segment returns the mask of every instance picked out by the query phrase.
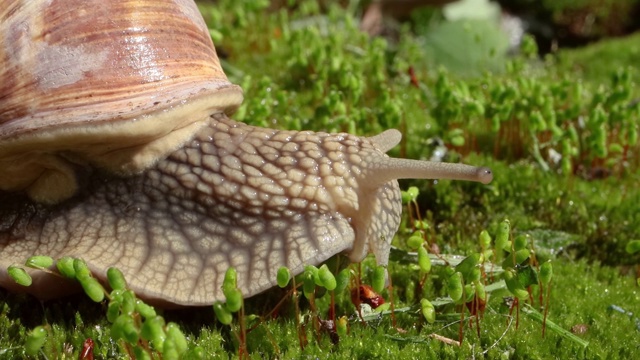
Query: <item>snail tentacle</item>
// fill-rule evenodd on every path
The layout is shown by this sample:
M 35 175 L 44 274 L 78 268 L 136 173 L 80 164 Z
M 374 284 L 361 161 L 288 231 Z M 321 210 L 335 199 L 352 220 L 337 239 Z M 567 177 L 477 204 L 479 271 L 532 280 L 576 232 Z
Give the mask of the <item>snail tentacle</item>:
M 398 130 L 394 129 L 389 129 L 377 135 L 368 138 L 375 146 L 376 148 L 385 153 L 387 152 L 399 144 L 402 138 L 402 134 Z
M 384 183 L 393 179 L 437 179 L 460 180 L 472 181 L 487 184 L 491 182 L 493 178 L 492 172 L 489 168 L 483 167 L 478 167 L 465 164 L 438 162 L 397 158 L 376 158 L 375 161 L 368 162 L 366 166 L 373 177 L 369 180 L 376 184 Z

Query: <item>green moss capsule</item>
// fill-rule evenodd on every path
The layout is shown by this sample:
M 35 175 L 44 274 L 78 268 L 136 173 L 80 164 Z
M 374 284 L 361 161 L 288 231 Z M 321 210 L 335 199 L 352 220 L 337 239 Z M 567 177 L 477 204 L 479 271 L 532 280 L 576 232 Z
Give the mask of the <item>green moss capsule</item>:
M 417 234 L 419 235 L 414 235 L 410 236 L 407 240 L 407 246 L 412 249 L 418 249 L 423 246 L 422 245 L 424 242 L 422 235 Z
M 112 323 L 117 319 L 120 314 L 120 302 L 111 300 L 108 305 L 106 316 L 107 316 L 107 320 Z
M 52 258 L 47 256 L 33 256 L 29 258 L 28 258 L 25 264 L 27 267 L 39 269 L 44 269 L 48 268 L 52 266 L 54 262 Z
M 332 291 L 337 287 L 337 284 L 336 279 L 332 272 L 331 272 L 326 264 L 324 264 L 319 268 L 318 273 L 318 275 L 322 284 L 327 290 Z
M 311 265 L 307 265 L 306 264 L 304 273 L 311 273 L 314 280 L 316 286 L 322 286 L 322 283 L 319 276 L 318 271 L 319 269 L 315 266 Z
M 170 339 L 175 345 L 178 354 L 182 354 L 187 351 L 188 345 L 187 340 L 180 328 L 176 323 L 170 322 L 166 326 L 167 339 Z
M 227 269 L 223 282 L 222 289 L 225 296 L 226 297 L 228 292 L 230 292 L 237 288 L 237 273 L 235 269 L 236 268 L 231 267 Z
M 447 287 L 448 293 L 451 298 L 454 302 L 459 302 L 462 298 L 464 285 L 463 281 L 463 277 L 460 272 L 456 272 L 450 276 L 447 283 Z
M 413 186 L 412 186 L 407 189 L 407 194 L 410 196 L 411 200 L 416 200 L 419 195 L 419 190 L 417 187 Z
M 134 359 L 139 360 L 151 360 L 151 358 L 148 352 L 144 348 L 137 346 L 133 348 L 134 355 Z
M 46 341 L 47 333 L 46 329 L 42 326 L 37 326 L 30 332 L 27 338 L 24 346 L 26 355 L 35 356 L 40 350 L 43 346 Z
M 135 310 L 136 300 L 137 300 L 135 295 L 132 290 L 127 290 L 122 292 L 121 311 L 122 313 L 130 315 L 134 315 L 133 314 Z
M 545 285 L 548 285 L 551 280 L 553 274 L 552 265 L 550 261 L 547 261 L 540 266 L 539 277 L 541 283 Z
M 435 309 L 432 303 L 427 299 L 423 298 L 420 302 L 421 307 L 421 311 L 425 319 L 428 323 L 432 324 L 435 322 L 436 316 Z
M 374 269 L 372 276 L 372 287 L 376 293 L 380 293 L 384 290 L 386 283 L 387 274 L 386 267 L 382 266 L 376 266 Z
M 487 298 L 487 295 L 486 290 L 484 284 L 480 281 L 476 281 L 475 283 L 474 281 L 475 291 L 479 299 L 484 300 L 488 299 Z
M 507 288 L 513 295 L 520 299 L 525 299 L 530 295 L 521 283 L 520 283 L 516 273 L 512 270 L 506 270 L 503 274 Z
M 563 157 L 561 161 L 561 169 L 563 174 L 566 175 L 571 175 L 573 172 L 573 165 L 569 156 L 570 155 L 563 155 Z
M 517 264 L 521 264 L 527 260 L 530 256 L 531 254 L 530 250 L 525 248 L 526 249 L 521 249 L 515 252 L 515 263 Z
M 101 284 L 94 278 L 90 276 L 77 277 L 77 278 L 84 291 L 90 299 L 96 302 L 100 302 L 104 299 L 105 291 Z
M 510 224 L 509 220 L 505 219 L 499 225 L 495 240 L 496 249 L 510 251 L 511 249 L 511 243 L 509 239 L 510 237 Z
M 475 286 L 474 284 L 466 284 L 464 288 L 465 303 L 466 302 L 468 303 L 472 301 L 475 296 L 476 291 Z
M 523 249 L 525 249 L 529 243 L 529 236 L 524 234 L 522 234 L 515 237 L 514 242 L 514 250 L 517 251 Z
M 136 328 L 134 319 L 128 315 L 122 314 L 116 318 L 111 327 L 111 336 L 116 340 L 122 339 L 128 343 L 134 345 L 138 343 L 139 337 L 138 329 Z
M 78 280 L 82 277 L 86 278 L 91 276 L 91 272 L 88 267 L 86 263 L 82 259 L 74 258 L 73 261 L 73 265 L 75 273 L 75 276 Z
M 127 285 L 124 276 L 120 270 L 111 266 L 107 271 L 107 277 L 109 285 L 113 290 L 122 290 L 126 289 Z
M 495 253 L 493 249 L 488 249 L 483 252 L 481 257 L 480 262 L 483 263 L 486 261 L 489 261 L 494 258 Z
M 226 299 L 227 309 L 232 312 L 236 312 L 240 310 L 242 306 L 243 302 L 243 298 L 242 293 L 239 288 L 234 288 L 229 290 L 225 293 Z
M 164 343 L 166 336 L 164 329 L 165 322 L 164 318 L 160 316 L 156 316 L 145 320 L 142 325 L 140 331 L 140 335 L 142 338 L 151 342 L 155 349 L 163 349 Z
M 473 253 L 465 258 L 455 267 L 455 271 L 461 273 L 465 281 L 468 282 L 472 281 L 473 276 L 472 272 L 475 270 L 480 259 L 481 254 L 477 253 Z
M 482 230 L 478 237 L 480 247 L 483 249 L 487 249 L 490 247 L 492 239 L 488 232 L 486 230 Z
M 278 269 L 277 276 L 277 282 L 279 287 L 282 288 L 286 287 L 289 283 L 291 278 L 291 274 L 289 269 L 288 268 L 283 266 Z
M 347 317 L 346 316 L 342 316 L 336 320 L 336 331 L 340 337 L 343 337 L 347 335 L 348 323 Z
M 309 270 L 305 270 L 303 274 L 303 292 L 304 296 L 308 299 L 312 297 L 314 294 L 316 285 L 315 278 L 313 271 Z
M 499 114 L 495 114 L 491 119 L 491 128 L 492 132 L 496 133 L 499 132 L 501 125 L 501 119 Z
M 427 250 L 424 246 L 420 246 L 418 249 L 418 264 L 420 268 L 421 271 L 425 273 L 429 273 L 431 270 L 431 266 L 432 266 L 430 257 Z
M 402 204 L 408 204 L 412 199 L 408 192 L 406 191 L 401 191 L 401 198 Z
M 179 360 L 180 357 L 175 344 L 172 339 L 166 338 L 163 343 L 163 346 L 161 350 L 162 354 L 162 359 L 165 360 Z
M 640 240 L 632 240 L 628 242 L 625 248 L 626 252 L 630 254 L 635 254 L 635 253 L 640 251 Z
M 346 269 L 341 270 L 336 277 L 336 287 L 335 291 L 339 293 L 345 290 L 346 288 L 349 284 L 350 275 L 350 271 L 348 268 L 344 268 Z
M 146 319 L 151 318 L 156 316 L 157 314 L 154 307 L 145 303 L 142 300 L 136 299 L 135 304 L 135 309 L 142 317 Z
M 480 268 L 476 266 L 470 271 L 469 276 L 465 281 L 470 282 L 475 282 L 480 281 L 480 280 L 482 276 L 482 272 Z
M 65 277 L 70 278 L 72 279 L 76 277 L 76 275 L 74 265 L 74 259 L 70 257 L 63 257 L 56 262 L 56 266 L 61 275 Z
M 26 270 L 18 266 L 10 265 L 7 270 L 9 276 L 18 284 L 24 286 L 30 286 L 32 283 L 32 279 L 30 275 L 26 271 Z
M 124 290 L 113 290 L 110 294 L 111 300 L 112 302 L 116 302 L 121 303 L 123 300 L 123 296 Z
M 225 325 L 230 325 L 233 319 L 232 314 L 226 307 L 227 306 L 223 303 L 218 301 L 219 302 L 214 303 L 213 306 L 214 311 L 219 322 Z

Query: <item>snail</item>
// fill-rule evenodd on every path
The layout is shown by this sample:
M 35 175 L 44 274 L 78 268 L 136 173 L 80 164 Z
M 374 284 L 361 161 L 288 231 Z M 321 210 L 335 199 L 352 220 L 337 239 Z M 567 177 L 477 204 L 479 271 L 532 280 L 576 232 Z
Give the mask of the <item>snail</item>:
M 183 306 L 207 305 L 224 298 L 221 286 L 226 269 L 233 266 L 238 272 L 238 286 L 247 297 L 275 286 L 277 269 L 285 265 L 295 274 L 301 272 L 305 264 L 319 264 L 338 253 L 346 252 L 351 261 L 359 261 L 372 252 L 380 265 L 387 265 L 391 240 L 399 225 L 402 206 L 397 178 L 460 179 L 489 183 L 493 176 L 488 168 L 387 157 L 386 152 L 398 144 L 402 134 L 393 129 L 371 137 L 304 131 L 290 131 L 253 127 L 228 118 L 243 100 L 242 90 L 229 82 L 220 65 L 206 25 L 193 1 L 7 0 L 0 5 L 0 257 L 0 287 L 17 289 L 5 269 L 34 255 L 81 257 L 97 277 L 104 280 L 108 267 L 117 267 L 124 273 L 129 287 L 144 299 Z M 44 299 L 65 295 L 71 288 L 63 279 L 35 271 L 32 285 L 24 290 Z

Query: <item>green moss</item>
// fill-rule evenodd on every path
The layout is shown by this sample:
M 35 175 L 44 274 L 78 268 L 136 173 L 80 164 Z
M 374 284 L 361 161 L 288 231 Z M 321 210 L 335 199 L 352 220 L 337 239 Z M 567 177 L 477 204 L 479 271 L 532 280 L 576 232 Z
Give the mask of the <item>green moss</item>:
M 465 337 L 461 347 L 447 345 L 428 336 L 433 333 L 452 339 L 458 339 L 458 317 L 439 316 L 433 325 L 426 324 L 418 313 L 399 314 L 397 318 L 400 331 L 393 329 L 389 315 L 363 325 L 356 321 L 351 322 L 349 334 L 334 346 L 325 332 L 317 342 L 311 331 L 307 331 L 309 345 L 301 350 L 297 340 L 298 336 L 294 322 L 289 318 L 276 319 L 261 325 L 248 334 L 248 346 L 252 358 L 276 357 L 295 358 L 310 356 L 336 359 L 412 357 L 419 353 L 421 357 L 451 359 L 477 357 L 485 350 L 488 358 L 499 358 L 505 354 L 509 358 L 568 358 L 585 359 L 604 358 L 621 359 L 637 357 L 640 352 L 637 346 L 638 318 L 612 309 L 612 304 L 637 314 L 640 298 L 632 278 L 620 275 L 617 270 L 584 261 L 572 262 L 556 261 L 551 300 L 548 319 L 565 329 L 582 324 L 587 326 L 586 333 L 578 335 L 590 345 L 585 348 L 548 330 L 543 338 L 540 323 L 521 312 L 517 330 L 515 314 L 509 318 L 501 296 L 495 292 L 490 299 L 488 309 L 480 323 L 479 337 L 473 326 L 465 324 Z M 51 335 L 43 349 L 49 358 L 76 358 L 81 344 L 87 336 L 96 342 L 95 355 L 102 358 L 124 358 L 110 338 L 100 306 L 80 297 L 48 303 L 44 314 L 40 311 L 34 311 L 33 318 L 40 316 L 48 320 Z M 37 302 L 31 299 L 21 299 L 3 294 L 4 302 L 0 316 L 0 335 L 3 340 L 3 351 L 0 358 L 23 358 L 21 344 L 31 325 L 21 323 L 27 309 L 39 309 Z M 205 311 L 199 320 L 182 321 L 191 347 L 198 345 L 208 358 L 226 358 L 233 349 L 234 338 L 226 329 L 215 326 L 212 311 Z M 166 312 L 165 317 L 183 317 L 181 313 Z M 200 323 L 195 327 L 189 327 L 189 323 Z
M 561 49 L 558 54 L 559 66 L 561 70 L 579 74 L 582 77 L 595 83 L 606 83 L 610 77 L 612 69 L 628 67 L 636 67 L 640 60 L 640 34 L 636 33 L 627 37 L 615 39 L 607 39 L 583 48 L 575 49 Z M 640 81 L 639 73 L 635 73 L 633 79 L 636 84 Z

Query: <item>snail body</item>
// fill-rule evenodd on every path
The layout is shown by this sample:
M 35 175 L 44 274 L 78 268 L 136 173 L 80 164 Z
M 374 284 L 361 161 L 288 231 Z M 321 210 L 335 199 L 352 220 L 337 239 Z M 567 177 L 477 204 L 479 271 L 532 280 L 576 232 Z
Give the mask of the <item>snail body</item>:
M 97 64 L 84 63 L 82 71 L 59 68 L 43 72 L 57 81 L 41 83 L 42 74 L 0 93 L 0 164 L 9 171 L 0 176 L 0 287 L 17 288 L 6 272 L 6 267 L 34 255 L 83 257 L 97 277 L 104 279 L 108 268 L 114 265 L 124 273 L 130 287 L 143 298 L 179 305 L 207 305 L 224 298 L 220 288 L 226 269 L 232 265 L 238 272 L 238 287 L 249 297 L 275 285 L 277 268 L 285 265 L 298 274 L 306 264 L 319 264 L 339 252 L 347 252 L 352 261 L 359 261 L 372 252 L 379 264 L 387 264 L 391 240 L 400 222 L 401 208 L 398 178 L 448 178 L 490 182 L 490 170 L 463 165 L 390 158 L 384 154 L 400 141 L 400 132 L 391 129 L 373 137 L 259 128 L 236 122 L 226 116 L 243 100 L 240 88 L 228 82 L 219 64 L 206 28 L 192 1 L 130 2 L 123 16 L 106 25 L 119 28 L 96 30 L 90 23 L 75 30 L 80 40 L 74 44 L 59 44 L 55 54 L 85 54 L 94 35 L 106 32 L 126 34 L 125 39 L 101 38 L 103 57 L 118 56 L 123 65 L 114 72 L 130 70 L 134 85 L 123 85 L 124 93 L 118 93 L 103 80 L 90 83 L 99 72 Z M 57 30 L 33 30 L 28 19 L 17 16 L 28 6 L 19 1 L 9 1 L 0 12 L 0 17 L 12 19 L 0 25 L 4 43 L 21 40 L 16 28 L 38 35 L 31 38 L 47 43 L 30 46 L 37 49 L 49 48 Z M 178 39 L 181 31 L 205 44 L 202 57 L 188 55 L 189 49 L 169 49 L 167 44 L 143 39 L 168 32 Z M 43 299 L 63 295 L 70 290 L 55 276 L 34 272 L 34 284 L 26 290 Z M 130 23 L 131 19 L 146 19 L 153 12 L 171 12 L 179 19 L 178 24 Z M 0 60 L 9 64 L 0 75 L 1 80 L 9 78 L 7 69 L 19 67 L 13 53 L 3 53 Z M 84 1 L 65 6 L 79 12 L 75 18 L 99 5 Z M 180 73 L 160 67 L 192 59 Z M 55 3 L 36 1 L 45 15 Z M 34 95 L 6 96 L 27 88 L 29 84 Z M 56 91 L 80 94 L 57 96 Z M 98 100 L 101 88 L 107 96 Z M 60 19 L 70 21 L 68 13 Z

